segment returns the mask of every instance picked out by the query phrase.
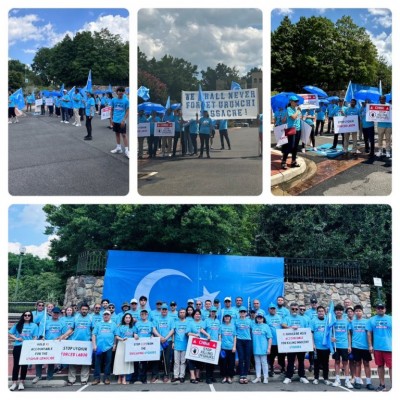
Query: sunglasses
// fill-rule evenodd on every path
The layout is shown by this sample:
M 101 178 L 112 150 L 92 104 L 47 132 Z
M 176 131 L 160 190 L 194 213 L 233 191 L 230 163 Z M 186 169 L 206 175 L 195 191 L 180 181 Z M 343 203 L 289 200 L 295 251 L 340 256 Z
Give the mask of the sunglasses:
M 196 303 L 197 306 L 201 306 L 203 304 L 200 303 Z
M 115 309 L 115 307 L 111 306 L 107 307 L 110 309 Z
M 93 308 L 96 310 L 100 310 L 102 308 L 98 307 Z
M 306 309 L 302 308 L 298 309 L 301 311 L 306 311 Z
M 298 308 L 293 308 L 292 306 L 291 310 L 298 310 Z
M 44 307 L 44 304 L 38 304 L 38 307 Z
M 31 314 L 24 314 L 24 317 L 30 317 L 33 315 Z

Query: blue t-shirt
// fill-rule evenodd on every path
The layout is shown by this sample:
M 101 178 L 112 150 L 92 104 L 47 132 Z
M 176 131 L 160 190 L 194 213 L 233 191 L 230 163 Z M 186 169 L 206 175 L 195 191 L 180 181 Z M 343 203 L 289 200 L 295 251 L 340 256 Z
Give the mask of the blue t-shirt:
M 358 115 L 356 116 L 360 115 L 360 110 L 356 105 L 353 109 L 353 107 L 347 107 L 345 110 L 345 116 L 354 115 Z
M 327 107 L 327 111 L 328 117 L 332 117 L 335 116 L 335 111 L 334 111 L 337 105 L 332 103 L 330 103 Z
M 151 310 L 149 314 L 149 320 L 152 321 L 154 325 L 161 316 L 161 311 L 156 309 L 152 310 Z
M 251 321 L 248 317 L 244 319 L 238 318 L 233 321 L 235 325 L 237 337 L 237 339 L 244 340 L 251 340 Z
M 129 313 L 135 320 L 139 321 L 140 319 L 140 312 L 137 308 L 137 310 L 131 310 L 133 309 L 129 310 L 125 313 Z
M 305 121 L 308 125 L 313 126 L 314 126 L 314 119 L 308 118 L 306 117 L 308 116 L 315 116 L 315 111 L 314 109 L 310 109 L 308 110 L 303 110 L 302 113 L 303 117 L 305 116 L 306 118 Z
M 14 108 L 15 106 L 15 99 L 12 94 L 10 97 L 9 95 L 9 99 L 8 106 L 10 108 Z
M 367 330 L 366 329 L 368 321 L 366 318 L 356 319 L 355 317 L 350 324 L 350 326 L 352 341 L 351 347 L 354 348 L 359 349 L 368 350 Z
M 223 317 L 226 315 L 230 315 L 232 320 L 233 321 L 237 316 L 236 309 L 232 307 L 228 308 L 222 308 L 221 313 L 221 321 L 223 321 Z
M 311 309 L 306 310 L 305 315 L 311 320 L 315 318 L 317 318 L 317 309 L 309 308 Z
M 224 119 L 225 120 L 220 120 L 219 123 L 219 130 L 227 130 L 228 128 L 228 121 Z
M 333 325 L 334 335 L 332 336 L 336 338 L 336 347 L 340 349 L 347 349 L 349 346 L 348 340 L 349 322 L 345 319 L 343 318 L 339 320 L 337 318 L 336 322 Z
M 78 109 L 81 108 L 82 100 L 82 95 L 79 93 L 75 94 L 73 94 L 72 97 L 73 107 L 74 109 Z
M 111 102 L 111 106 L 113 110 L 113 116 L 112 121 L 116 123 L 121 123 L 126 113 L 126 112 L 129 108 L 129 100 L 126 98 L 118 99 L 120 98 L 113 98 Z
M 76 316 L 75 321 L 73 328 L 74 330 L 73 334 L 68 338 L 72 340 L 89 341 L 91 340 L 91 335 L 92 319 L 90 315 L 87 315 L 84 317 L 80 314 Z
M 323 345 L 324 338 L 325 336 L 325 330 L 326 320 L 325 316 L 322 320 L 317 317 L 313 319 L 312 318 L 310 325 L 311 331 L 313 332 L 314 342 L 316 349 L 323 350 L 331 349 L 330 348 L 330 343 L 327 343 L 327 345 Z
M 73 316 L 65 316 L 61 318 L 60 319 L 60 320 L 66 327 L 68 329 L 72 327 L 73 329 L 75 322 L 75 317 Z
M 17 337 L 18 338 L 23 338 L 23 340 L 33 340 L 38 337 L 39 329 L 38 330 L 38 325 L 34 323 L 27 323 L 29 324 L 24 323 L 22 328 L 22 332 L 20 333 L 16 330 L 16 324 L 10 328 L 9 333 Z M 22 342 L 18 341 L 14 341 L 13 345 L 16 346 L 22 346 Z
M 195 119 L 191 119 L 189 122 L 189 133 L 195 135 L 197 135 L 199 130 L 199 126 Z
M 36 311 L 32 311 L 33 318 L 33 322 L 38 325 L 40 324 L 42 320 L 45 313 L 45 311 L 44 310 L 39 312 L 40 311 L 34 310 Z
M 282 329 L 282 319 L 280 315 L 276 314 L 277 315 L 271 315 L 269 314 L 265 316 L 266 322 L 267 324 L 270 328 L 272 336 L 272 345 L 277 345 L 277 335 L 276 330 L 278 329 Z
M 259 117 L 259 124 L 258 129 L 260 134 L 261 133 L 262 135 L 263 131 L 263 114 L 260 114 Z
M 275 127 L 283 124 L 284 123 L 283 120 L 286 116 L 286 111 L 284 110 L 278 110 L 274 112 Z
M 177 115 L 173 115 L 173 119 L 171 120 L 176 124 L 174 125 L 175 129 L 175 133 L 180 133 L 182 128 L 181 123 L 182 119 L 181 116 Z
M 199 119 L 199 133 L 202 134 L 206 134 L 211 135 L 213 127 L 213 123 L 211 118 L 207 118 L 203 117 Z
M 56 321 L 52 319 L 46 321 L 46 324 L 43 323 L 40 328 L 40 336 L 45 336 L 43 337 L 47 340 L 55 340 L 68 330 L 61 320 Z M 45 331 L 43 334 L 43 329 L 45 329 Z
M 290 314 L 289 310 L 285 307 L 284 306 L 280 307 L 278 306 L 276 309 L 276 314 L 278 315 L 283 319 L 290 315 Z
M 107 322 L 102 322 L 96 323 L 96 325 L 93 331 L 93 335 L 96 336 L 96 340 L 97 348 L 103 352 L 108 350 L 113 347 L 114 343 L 114 338 L 117 332 L 117 326 L 113 321 Z
M 69 108 L 71 103 L 71 100 L 69 95 L 68 94 L 64 94 L 61 98 L 61 106 L 65 108 Z
M 270 327 L 264 323 L 259 324 L 255 323 L 252 328 L 253 353 L 255 355 L 267 355 L 268 347 L 268 339 L 272 339 L 272 335 Z
M 183 321 L 179 319 L 174 323 L 174 349 L 178 351 L 185 351 L 187 346 L 188 341 L 188 337 L 187 334 L 189 331 L 189 326 L 191 322 L 186 320 L 186 319 Z
M 167 317 L 160 316 L 157 321 L 154 322 L 154 326 L 157 331 L 161 336 L 166 337 L 171 330 L 174 330 L 174 320 L 167 316 Z M 172 336 L 171 335 L 168 339 L 168 343 L 172 340 Z
M 129 325 L 121 325 L 117 327 L 116 335 L 122 338 L 133 338 L 135 333 L 137 333 L 137 328 L 134 326 L 130 327 Z
M 210 335 L 210 339 L 218 342 L 219 328 L 221 324 L 220 322 L 216 317 L 215 319 L 209 318 L 205 320 L 205 331 Z
M 373 334 L 373 349 L 380 351 L 392 351 L 392 317 L 387 315 L 382 316 L 376 315 L 368 320 L 368 325 L 367 323 L 366 329 Z
M 377 125 L 378 128 L 392 128 L 392 122 L 378 122 Z M 390 105 L 389 103 L 385 103 L 385 105 Z
M 136 329 L 137 329 L 137 333 L 140 338 L 145 337 L 150 337 L 152 336 L 153 324 L 152 322 L 147 320 L 145 323 L 143 320 L 138 320 L 135 325 Z
M 282 323 L 287 325 L 290 328 L 294 326 L 295 326 L 298 328 L 307 328 L 308 326 L 308 320 L 307 320 L 302 316 L 298 314 L 296 315 L 289 314 L 289 316 L 285 317 L 282 322 Z
M 346 111 L 347 107 L 343 106 L 336 105 L 333 111 L 333 116 L 345 116 Z
M 287 117 L 288 115 L 287 122 L 288 128 L 294 127 L 296 130 L 297 131 L 301 130 L 301 121 L 300 117 L 301 115 L 301 111 L 296 118 L 297 119 L 292 119 L 294 118 L 290 117 L 298 112 L 297 108 L 293 109 L 292 107 L 288 107 L 287 110 Z
M 202 329 L 204 329 L 205 325 L 205 322 L 200 320 L 201 321 L 197 322 L 194 320 L 190 321 L 189 322 L 189 333 L 194 333 L 200 335 L 200 337 L 201 337 L 205 336 L 199 331 Z
M 97 323 L 103 321 L 103 318 L 101 314 L 91 314 L 92 326 L 91 324 L 92 329 L 94 328 Z
M 235 325 L 231 322 L 230 324 L 226 324 L 222 323 L 220 326 L 219 331 L 219 335 L 221 335 L 221 348 L 225 350 L 232 350 L 234 343 L 234 339 L 236 335 L 236 330 Z
M 169 311 L 168 312 L 168 317 L 172 319 L 174 321 L 178 321 L 179 319 L 178 311 L 176 309 L 175 312 Z
M 161 122 L 161 120 L 159 116 L 157 116 L 153 118 L 153 116 L 150 116 L 148 120 L 146 121 L 150 122 L 150 136 L 154 136 L 155 122 Z
M 367 128 L 374 127 L 374 122 L 366 120 L 367 112 L 366 114 L 367 109 L 366 107 L 362 107 L 361 110 L 361 114 L 362 126 L 363 128 Z
M 325 120 L 325 119 L 327 108 L 326 106 L 322 106 L 320 107 L 316 110 L 317 114 L 317 120 L 321 120 L 321 121 Z
M 86 102 L 85 109 L 85 115 L 88 116 L 92 116 L 93 118 L 95 111 L 95 102 L 93 98 L 88 98 Z

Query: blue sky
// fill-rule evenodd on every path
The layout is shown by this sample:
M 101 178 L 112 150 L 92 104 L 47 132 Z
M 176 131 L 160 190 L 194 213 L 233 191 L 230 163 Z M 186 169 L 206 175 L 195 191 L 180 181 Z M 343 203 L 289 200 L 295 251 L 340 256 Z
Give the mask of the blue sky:
M 371 40 L 375 45 L 380 55 L 384 56 L 387 61 L 392 64 L 392 15 L 389 9 L 381 9 L 375 8 L 371 9 L 359 8 L 355 9 L 331 8 L 312 8 L 308 9 L 284 8 L 272 10 L 271 25 L 272 31 L 276 30 L 284 16 L 288 15 L 292 22 L 295 23 L 299 21 L 300 17 L 322 16 L 327 18 L 336 23 L 336 21 L 345 15 L 350 16 L 357 25 L 365 28 L 367 32 L 370 36 Z
M 30 65 L 38 48 L 45 47 L 51 47 L 64 38 L 67 33 L 71 36 L 82 30 L 98 31 L 104 28 L 108 28 L 112 34 L 120 34 L 124 40 L 129 40 L 129 36 L 128 11 L 124 9 L 101 9 L 97 8 L 85 9 L 38 9 L 30 8 L 28 9 L 12 9 L 9 13 L 9 58 L 13 59 L 17 59 L 26 64 Z
M 49 241 L 51 237 L 45 235 L 44 232 L 46 224 L 45 215 L 42 209 L 43 205 L 28 204 L 30 205 L 11 205 L 8 210 L 9 218 L 9 222 L 8 227 L 9 231 L 8 240 L 8 252 L 18 253 L 19 249 L 21 245 L 26 247 L 27 252 L 42 258 L 47 256 L 47 254 L 49 247 Z

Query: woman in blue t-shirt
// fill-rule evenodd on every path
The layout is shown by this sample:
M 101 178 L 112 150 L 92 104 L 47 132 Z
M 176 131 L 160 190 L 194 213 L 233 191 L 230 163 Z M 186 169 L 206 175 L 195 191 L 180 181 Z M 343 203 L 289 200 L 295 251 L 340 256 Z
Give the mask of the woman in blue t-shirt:
M 298 103 L 299 99 L 295 96 L 291 96 L 289 99 L 290 103 L 289 107 L 287 109 L 287 128 L 286 135 L 288 139 L 288 143 L 287 143 L 282 146 L 282 150 L 283 156 L 281 164 L 281 169 L 287 169 L 287 165 L 286 163 L 289 153 L 292 153 L 291 167 L 294 168 L 300 167 L 296 160 L 298 147 L 301 136 L 301 122 L 302 113 Z
M 84 140 L 92 140 L 92 127 L 91 122 L 94 116 L 95 112 L 95 102 L 92 93 L 88 91 L 87 94 L 87 99 L 85 103 L 86 124 L 87 134 L 84 138 Z
M 199 120 L 197 112 L 196 115 L 196 121 L 199 125 L 200 147 L 200 153 L 199 158 L 203 158 L 204 146 L 206 149 L 207 158 L 210 158 L 209 150 L 210 146 L 209 143 L 210 139 L 213 129 L 213 122 L 211 118 L 209 116 L 208 111 L 204 110 L 203 113 L 203 117 Z
M 225 355 L 224 357 L 220 355 L 221 359 L 221 376 L 223 376 L 221 383 L 227 383 L 231 384 L 234 374 L 235 361 L 236 345 L 236 330 L 235 325 L 231 322 L 231 318 L 232 318 L 230 314 L 225 314 L 221 325 L 219 331 L 219 339 L 221 342 L 221 353 Z
M 23 340 L 35 340 L 38 336 L 38 328 L 37 324 L 33 323 L 33 316 L 31 311 L 25 311 L 21 316 L 19 320 L 9 331 L 9 338 L 14 340 L 13 346 L 13 361 L 12 380 L 13 382 L 10 388 L 11 392 L 18 388 L 18 390 L 24 390 L 24 382 L 27 374 L 28 364 L 22 365 L 19 364 L 22 347 Z M 17 387 L 19 371 L 21 370 L 20 376 L 20 380 Z

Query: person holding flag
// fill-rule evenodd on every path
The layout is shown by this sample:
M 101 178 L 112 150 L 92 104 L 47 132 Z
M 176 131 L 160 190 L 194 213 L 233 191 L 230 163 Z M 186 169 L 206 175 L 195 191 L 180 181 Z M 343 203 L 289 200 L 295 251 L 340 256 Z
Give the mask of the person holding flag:
M 126 121 L 128 117 L 129 113 L 129 101 L 127 97 L 124 98 L 125 88 L 119 86 L 116 91 L 117 93 L 117 98 L 113 98 L 111 102 L 111 123 L 116 136 L 116 148 L 110 151 L 114 154 L 118 153 L 122 153 L 121 142 L 121 135 L 124 143 L 125 151 L 125 156 L 129 159 L 129 153 L 128 138 L 126 132 Z
M 213 127 L 213 122 L 211 118 L 210 118 L 207 110 L 203 110 L 203 116 L 199 121 L 198 114 L 197 112 L 196 115 L 196 121 L 199 125 L 200 147 L 200 153 L 198 157 L 199 158 L 203 158 L 204 146 L 206 149 L 207 158 L 211 158 L 209 152 L 210 148 L 209 143 L 210 137 L 212 133 Z
M 74 125 L 78 127 L 82 126 L 81 125 L 80 119 L 79 110 L 81 107 L 82 100 L 82 96 L 80 93 L 78 88 L 75 88 L 75 92 L 72 96 L 73 110 L 75 120 L 73 124 Z
M 84 140 L 92 140 L 92 127 L 91 122 L 94 116 L 95 112 L 95 105 L 93 97 L 93 94 L 89 91 L 87 91 L 87 98 L 85 102 L 85 106 L 86 124 L 87 134 L 84 138 Z
M 59 122 L 64 123 L 69 123 L 69 108 L 70 98 L 66 89 L 63 89 L 63 94 L 61 98 L 61 106 L 62 120 Z
M 14 123 L 15 123 L 19 122 L 15 112 L 15 100 L 13 94 L 13 90 L 9 90 L 8 110 L 8 122 L 10 125 L 13 121 L 14 118 Z

